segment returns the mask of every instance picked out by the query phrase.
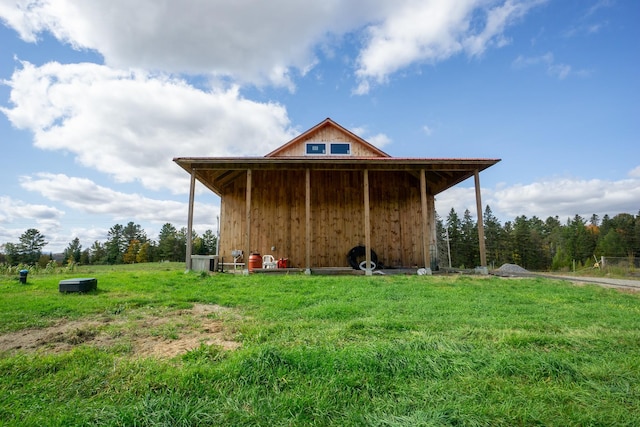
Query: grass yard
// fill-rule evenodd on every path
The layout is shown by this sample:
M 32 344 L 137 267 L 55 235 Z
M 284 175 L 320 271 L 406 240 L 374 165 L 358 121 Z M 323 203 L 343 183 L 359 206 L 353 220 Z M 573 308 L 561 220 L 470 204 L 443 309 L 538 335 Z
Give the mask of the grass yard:
M 337 426 L 637 426 L 640 419 L 640 294 L 542 279 L 510 279 L 451 276 L 252 276 L 185 274 L 180 263 L 118 267 L 83 267 L 71 274 L 29 276 L 26 286 L 11 277 L 0 276 L 0 425 L 55 426 L 244 426 L 332 425 Z M 58 281 L 72 277 L 97 277 L 99 290 L 85 295 L 58 293 Z

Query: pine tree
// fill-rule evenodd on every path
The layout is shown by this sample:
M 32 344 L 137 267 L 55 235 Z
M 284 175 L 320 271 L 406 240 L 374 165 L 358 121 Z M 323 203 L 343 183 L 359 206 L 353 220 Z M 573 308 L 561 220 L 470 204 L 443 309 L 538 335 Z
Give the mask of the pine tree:
M 37 229 L 29 229 L 20 236 L 18 245 L 17 246 L 19 261 L 32 265 L 36 264 L 42 254 L 42 248 L 48 244 L 45 240 L 45 236 L 40 233 Z
M 106 254 L 106 261 L 110 264 L 119 264 L 123 262 L 123 255 L 128 246 L 128 242 L 124 236 L 124 228 L 121 224 L 116 224 L 108 231 L 108 238 L 105 244 Z
M 72 262 L 77 263 L 81 262 L 80 261 L 82 250 L 82 246 L 78 237 L 75 237 L 69 244 L 63 253 L 65 263 Z
M 207 229 L 202 236 L 202 237 L 205 254 L 215 254 L 216 252 L 217 241 L 217 237 L 211 229 Z
M 484 212 L 483 217 L 485 240 L 485 247 L 487 255 L 487 263 L 490 265 L 502 265 L 505 259 L 502 253 L 502 248 L 504 244 L 503 239 L 503 232 L 502 227 L 497 217 L 494 216 L 489 205 L 487 205 Z
M 451 256 L 451 263 L 452 267 L 464 267 L 464 256 L 462 236 L 461 226 L 461 222 L 453 207 L 452 207 L 446 220 L 446 228 L 449 238 L 449 244 Z
M 177 230 L 173 225 L 169 223 L 165 223 L 162 227 L 159 233 L 158 240 L 158 255 L 161 260 L 174 261 L 178 261 L 176 250 L 177 246 Z
M 461 222 L 462 246 L 462 253 L 463 259 L 462 263 L 468 268 L 477 266 L 480 264 L 479 253 L 479 245 L 477 224 L 474 221 L 468 208 L 463 213 L 463 218 Z
M 93 264 L 101 264 L 107 262 L 107 253 L 105 247 L 100 242 L 96 240 L 93 244 L 90 249 L 90 259 Z

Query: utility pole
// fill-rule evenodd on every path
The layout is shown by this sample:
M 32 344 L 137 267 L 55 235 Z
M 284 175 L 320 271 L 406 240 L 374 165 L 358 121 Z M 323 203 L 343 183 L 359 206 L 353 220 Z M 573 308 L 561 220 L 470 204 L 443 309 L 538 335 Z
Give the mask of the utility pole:
M 452 267 L 451 261 L 450 246 L 450 241 L 449 236 L 448 227 L 444 230 L 446 230 L 446 239 L 447 243 L 448 259 L 449 269 L 453 268 Z

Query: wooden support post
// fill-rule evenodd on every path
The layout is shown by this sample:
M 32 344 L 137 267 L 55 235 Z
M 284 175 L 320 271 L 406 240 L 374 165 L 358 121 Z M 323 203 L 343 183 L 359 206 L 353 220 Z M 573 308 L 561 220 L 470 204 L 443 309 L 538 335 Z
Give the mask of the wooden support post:
M 427 198 L 427 192 L 426 173 L 424 169 L 421 169 L 420 174 L 420 194 L 421 200 L 422 222 L 422 240 L 423 264 L 424 268 L 430 268 L 430 255 L 429 251 L 430 245 L 430 237 L 429 216 Z
M 429 248 L 430 254 L 429 258 L 431 266 L 437 267 L 439 263 L 438 256 L 437 236 L 435 206 L 435 196 L 428 193 L 427 198 L 428 226 L 429 232 Z
M 480 260 L 481 267 L 487 267 L 485 241 L 483 219 L 483 215 L 481 197 L 481 193 L 479 177 L 479 172 L 477 169 L 474 171 L 475 191 L 476 195 L 477 217 L 477 222 L 479 242 Z
M 244 246 L 245 246 L 243 258 L 245 265 L 245 270 L 248 270 L 249 264 L 249 258 L 251 254 L 251 212 L 252 174 L 252 170 L 248 168 L 246 178 L 246 221 L 245 242 Z
M 185 262 L 187 271 L 190 271 L 192 267 L 191 258 L 192 249 L 193 245 L 192 238 L 193 223 L 194 205 L 195 189 L 196 173 L 196 169 L 191 169 L 190 190 L 189 194 L 188 215 L 187 233 L 186 240 L 186 257 Z
M 365 275 L 372 275 L 373 271 L 371 267 L 371 240 L 370 217 L 369 183 L 369 172 L 366 168 L 364 171 L 364 210 L 365 244 Z
M 311 274 L 311 249 L 312 251 L 311 242 L 311 186 L 310 169 L 307 168 L 305 172 L 305 242 L 305 274 Z

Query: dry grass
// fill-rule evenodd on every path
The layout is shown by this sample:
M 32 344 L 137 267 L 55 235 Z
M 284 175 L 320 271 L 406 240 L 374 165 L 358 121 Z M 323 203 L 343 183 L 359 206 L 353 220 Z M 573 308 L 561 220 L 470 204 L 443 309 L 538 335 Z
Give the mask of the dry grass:
M 120 348 L 128 348 L 131 356 L 144 357 L 172 358 L 198 348 L 202 345 L 215 345 L 227 350 L 234 350 L 241 346 L 239 342 L 233 340 L 233 331 L 228 328 L 220 315 L 230 316 L 232 310 L 218 305 L 194 304 L 191 309 L 172 310 L 165 308 L 122 310 L 116 314 L 106 313 L 98 315 L 89 315 L 79 320 L 59 319 L 53 325 L 42 328 L 29 328 L 0 335 L 0 353 L 13 354 L 19 351 L 24 352 L 56 353 L 67 352 L 80 345 L 92 346 L 99 349 Z

